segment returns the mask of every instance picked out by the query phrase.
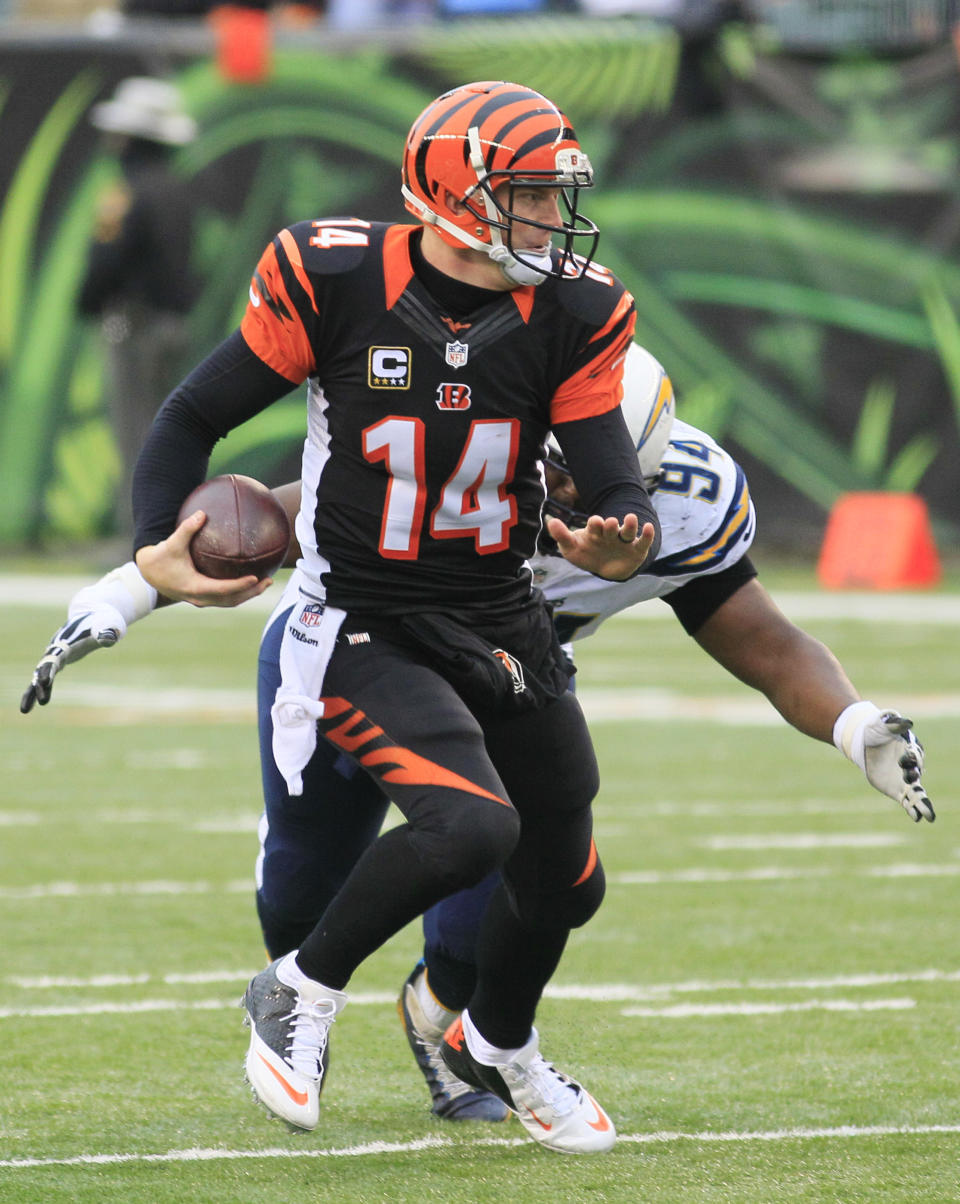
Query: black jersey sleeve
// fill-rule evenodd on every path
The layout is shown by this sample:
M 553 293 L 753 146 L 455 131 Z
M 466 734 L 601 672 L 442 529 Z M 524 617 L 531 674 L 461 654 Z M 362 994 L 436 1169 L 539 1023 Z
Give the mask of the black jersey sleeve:
M 173 531 L 179 507 L 186 496 L 205 479 L 211 451 L 218 440 L 292 390 L 291 381 L 273 370 L 254 354 L 238 331 L 233 334 L 196 367 L 164 402 L 145 441 L 136 465 L 133 482 L 133 505 L 135 525 L 134 551 L 163 539 Z
M 716 573 L 709 573 L 699 576 L 672 592 L 664 596 L 663 600 L 670 605 L 687 634 L 693 636 L 726 600 L 750 580 L 757 576 L 757 571 L 748 555 L 744 555 L 734 564 Z
M 661 537 L 659 520 L 650 498 L 642 482 L 635 448 L 621 410 L 619 406 L 602 414 L 554 425 L 553 432 L 559 443 L 586 513 L 622 519 L 629 513 L 637 514 L 641 526 L 648 521 L 655 526 L 656 535 L 645 565 L 652 565 L 659 552 Z

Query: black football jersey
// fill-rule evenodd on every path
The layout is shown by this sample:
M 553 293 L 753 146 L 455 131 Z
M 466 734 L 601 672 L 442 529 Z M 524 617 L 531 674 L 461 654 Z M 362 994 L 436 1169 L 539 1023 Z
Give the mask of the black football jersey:
M 344 609 L 399 613 L 411 608 L 462 609 L 508 606 L 530 593 L 524 561 L 534 552 L 544 494 L 541 459 L 544 438 L 552 425 L 605 413 L 618 405 L 622 396 L 622 357 L 633 335 L 634 301 L 614 275 L 594 264 L 580 280 L 555 280 L 498 294 L 466 317 L 446 314 L 413 272 L 410 241 L 419 227 L 372 223 L 355 218 L 303 222 L 282 231 L 260 257 L 240 331 L 250 348 L 268 366 L 293 383 L 309 382 L 307 428 L 302 467 L 303 493 L 297 532 L 308 573 L 322 580 L 329 603 Z

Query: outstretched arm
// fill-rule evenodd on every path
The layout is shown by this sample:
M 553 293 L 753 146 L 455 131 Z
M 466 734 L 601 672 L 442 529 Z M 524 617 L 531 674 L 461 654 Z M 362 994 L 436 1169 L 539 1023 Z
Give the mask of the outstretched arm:
M 636 449 L 619 407 L 606 413 L 579 420 L 556 424 L 553 432 L 559 441 L 586 513 L 590 516 L 584 528 L 570 529 L 560 518 L 546 518 L 547 531 L 563 556 L 578 567 L 610 580 L 624 580 L 653 563 L 660 545 L 659 519 L 643 484 L 637 460 Z
M 113 647 L 124 635 L 128 626 L 151 612 L 158 603 L 156 591 L 146 582 L 132 561 L 107 574 L 95 583 L 78 591 L 69 603 L 67 621 L 53 635 L 33 673 L 31 682 L 21 699 L 20 707 L 21 713 L 28 713 L 36 703 L 46 705 L 50 700 L 55 676 L 63 667 L 80 659 L 99 648 Z
M 548 533 L 566 560 L 580 568 L 609 580 L 626 580 L 642 568 L 654 543 L 657 531 L 649 520 L 640 528 L 637 514 L 627 513 L 622 520 L 592 515 L 583 528 L 571 529 L 560 518 L 550 517 L 545 518 Z
M 133 562 L 128 562 L 76 593 L 68 605 L 67 620 L 52 636 L 21 699 L 21 713 L 29 713 L 37 703 L 42 707 L 50 701 L 56 675 L 65 667 L 101 648 L 113 647 L 124 636 L 129 625 L 149 615 L 154 609 L 171 604 L 175 599 L 160 594 L 146 580 Z M 294 482 L 277 487 L 273 491 L 287 512 L 291 527 L 291 538 L 285 565 L 294 565 L 299 555 L 299 546 L 294 531 L 294 523 L 299 506 L 300 482 Z M 188 542 L 195 528 L 192 520 L 188 520 L 177 529 Z
M 808 736 L 833 744 L 863 770 L 871 785 L 903 806 L 912 819 L 934 821 L 934 810 L 922 787 L 923 749 L 911 731 L 911 721 L 890 710 L 882 711 L 871 703 L 862 700 L 834 654 L 824 644 L 792 623 L 778 608 L 766 590 L 754 579 L 743 585 L 720 606 L 694 634 L 699 644 L 730 673 L 764 694 L 786 721 Z
M 764 587 L 754 578 L 743 585 L 708 618 L 693 636 L 703 649 L 734 676 L 764 694 L 786 721 L 806 735 L 831 743 L 834 724 L 840 712 L 861 698 L 834 654 L 821 642 L 795 625 L 782 613 Z

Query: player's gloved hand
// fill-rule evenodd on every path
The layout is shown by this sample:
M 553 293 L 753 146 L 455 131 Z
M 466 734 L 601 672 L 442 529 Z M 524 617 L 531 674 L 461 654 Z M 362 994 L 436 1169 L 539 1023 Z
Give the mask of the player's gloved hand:
M 98 648 L 114 646 L 124 635 L 129 624 L 145 616 L 155 607 L 157 599 L 156 591 L 146 583 L 131 561 L 78 592 L 69 603 L 67 622 L 55 632 L 34 671 L 31 682 L 21 699 L 20 710 L 25 714 L 32 710 L 34 704 L 45 705 L 49 702 L 55 677 L 64 666 L 79 660 Z
M 900 804 L 915 823 L 925 818 L 929 823 L 935 820 L 934 810 L 921 782 L 924 759 L 923 747 L 912 732 L 912 721 L 891 710 L 881 711 L 871 702 L 857 702 L 847 707 L 836 720 L 833 736 L 836 747 L 863 770 L 868 781 L 879 791 Z
M 114 606 L 104 605 L 96 610 L 82 613 L 71 619 L 54 634 L 35 670 L 30 684 L 20 701 L 21 713 L 28 713 L 36 703 L 46 705 L 50 700 L 55 676 L 65 665 L 75 662 L 100 647 L 113 647 L 126 632 L 126 622 Z

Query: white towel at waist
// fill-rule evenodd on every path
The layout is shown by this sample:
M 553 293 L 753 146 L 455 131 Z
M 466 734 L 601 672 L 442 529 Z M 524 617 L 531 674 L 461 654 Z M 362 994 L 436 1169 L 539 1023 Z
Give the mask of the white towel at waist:
M 281 681 L 271 711 L 273 728 L 272 745 L 274 758 L 292 796 L 303 793 L 302 772 L 317 747 L 317 720 L 323 716 L 323 704 L 319 701 L 324 676 L 345 612 L 322 604 L 300 593 L 285 623 L 279 658 Z

